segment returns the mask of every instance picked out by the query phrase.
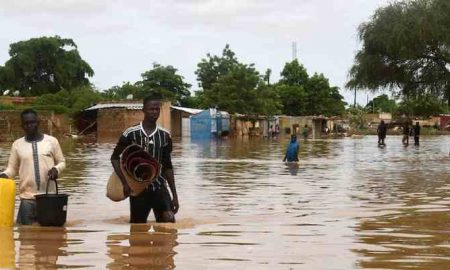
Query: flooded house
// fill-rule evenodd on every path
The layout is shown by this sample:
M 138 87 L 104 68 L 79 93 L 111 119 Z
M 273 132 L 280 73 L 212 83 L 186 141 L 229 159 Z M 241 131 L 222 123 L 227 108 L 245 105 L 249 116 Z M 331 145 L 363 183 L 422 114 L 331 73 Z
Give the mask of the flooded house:
M 127 128 L 142 121 L 144 116 L 142 110 L 143 106 L 141 101 L 128 101 L 106 102 L 105 101 L 85 109 L 81 117 L 77 121 L 77 125 L 81 135 L 82 134 L 95 132 L 98 142 L 109 141 L 114 141 L 118 139 L 123 131 Z M 163 128 L 170 131 L 171 127 L 171 102 L 163 102 L 159 119 L 158 119 L 157 123 Z
M 277 117 L 279 121 L 280 131 L 280 135 L 297 134 L 301 134 L 302 131 L 306 124 L 309 129 L 313 139 L 320 138 L 320 136 L 324 134 L 326 130 L 333 131 L 333 123 L 332 119 L 324 116 L 288 116 L 282 115 Z

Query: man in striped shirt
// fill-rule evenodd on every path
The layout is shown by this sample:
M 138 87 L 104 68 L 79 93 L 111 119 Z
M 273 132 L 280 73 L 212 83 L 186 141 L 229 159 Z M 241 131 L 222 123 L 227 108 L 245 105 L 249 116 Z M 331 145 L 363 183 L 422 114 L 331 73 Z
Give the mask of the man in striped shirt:
M 143 104 L 144 120 L 138 124 L 125 130 L 119 139 L 111 157 L 111 162 L 116 173 L 119 177 L 124 187 L 124 194 L 130 196 L 130 223 L 146 223 L 149 213 L 153 209 L 154 215 L 157 222 L 175 222 L 175 216 L 179 207 L 171 158 L 172 142 L 169 132 L 156 125 L 156 122 L 160 114 L 161 98 L 151 96 L 144 99 Z M 137 196 L 130 195 L 131 190 L 120 168 L 120 156 L 124 149 L 131 144 L 137 144 L 150 153 L 162 166 L 161 173 L 153 183 Z M 167 183 L 172 194 L 172 199 L 167 188 L 166 183 Z

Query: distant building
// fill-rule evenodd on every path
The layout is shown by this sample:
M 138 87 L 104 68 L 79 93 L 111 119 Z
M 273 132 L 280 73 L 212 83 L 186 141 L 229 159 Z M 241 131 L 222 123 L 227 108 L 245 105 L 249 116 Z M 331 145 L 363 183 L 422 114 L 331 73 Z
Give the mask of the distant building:
M 97 140 L 100 141 L 110 141 L 117 140 L 125 129 L 143 120 L 142 101 L 134 101 L 126 100 L 128 101 L 107 102 L 103 102 L 85 109 L 83 115 L 78 121 L 78 128 L 80 133 L 84 133 L 88 130 L 96 132 Z M 157 122 L 160 126 L 169 131 L 171 130 L 170 113 L 171 102 L 165 102 L 162 104 L 160 116 Z
M 192 139 L 207 139 L 211 138 L 215 136 L 221 136 L 230 133 L 230 116 L 227 112 L 221 111 L 216 111 L 216 109 L 209 109 L 200 112 L 194 115 L 190 116 L 190 131 Z
M 171 135 L 174 137 L 190 137 L 191 135 L 191 122 L 190 117 L 199 113 L 203 111 L 204 110 L 175 106 L 171 106 Z

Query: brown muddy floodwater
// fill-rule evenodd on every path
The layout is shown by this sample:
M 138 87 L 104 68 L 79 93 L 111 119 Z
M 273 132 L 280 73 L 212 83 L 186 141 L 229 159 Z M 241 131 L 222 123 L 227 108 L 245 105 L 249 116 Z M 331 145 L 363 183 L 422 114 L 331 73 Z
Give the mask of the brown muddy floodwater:
M 302 143 L 299 168 L 291 167 L 281 162 L 287 140 L 227 140 L 198 143 L 184 140 L 175 142 L 173 156 L 181 208 L 175 225 L 153 224 L 137 226 L 128 224 L 128 201 L 114 203 L 105 198 L 105 184 L 112 170 L 109 159 L 114 144 L 91 144 L 69 141 L 63 143 L 68 166 L 61 180 L 62 192 L 69 193 L 68 222 L 64 228 L 45 228 L 37 226 L 26 226 L 0 231 L 0 268 L 41 269 L 70 268 L 113 269 L 361 269 L 450 269 L 450 137 L 423 137 L 421 147 L 402 147 L 400 137 L 388 137 L 386 148 L 377 148 L 375 136 L 361 139 L 321 140 Z M 0 149 L 0 165 L 4 168 L 10 146 L 4 144 Z

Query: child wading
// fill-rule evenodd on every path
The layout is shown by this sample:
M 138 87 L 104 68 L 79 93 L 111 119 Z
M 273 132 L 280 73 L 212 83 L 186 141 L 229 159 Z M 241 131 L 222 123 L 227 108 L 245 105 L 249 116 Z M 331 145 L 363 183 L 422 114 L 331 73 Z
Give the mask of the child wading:
M 299 161 L 298 156 L 299 148 L 300 146 L 298 142 L 297 143 L 297 139 L 296 135 L 291 135 L 291 139 L 288 145 L 286 153 L 284 158 L 283 161 L 292 162 L 297 162 Z

